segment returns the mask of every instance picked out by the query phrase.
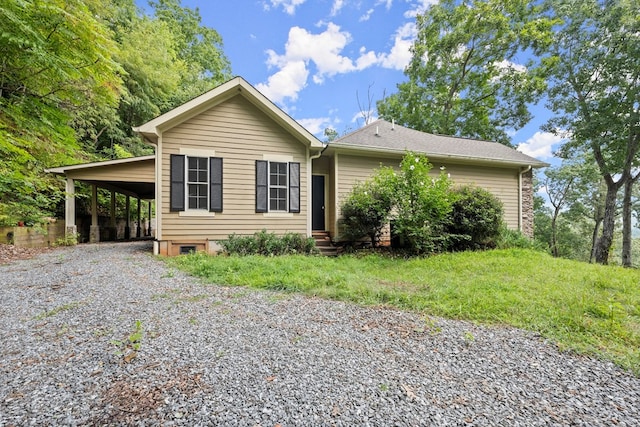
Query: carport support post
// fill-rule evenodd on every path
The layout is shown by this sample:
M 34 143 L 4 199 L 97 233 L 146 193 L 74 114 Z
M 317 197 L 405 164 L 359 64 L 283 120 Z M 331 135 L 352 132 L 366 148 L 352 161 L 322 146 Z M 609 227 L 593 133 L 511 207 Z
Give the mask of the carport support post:
M 130 196 L 128 195 L 126 196 L 125 213 L 126 222 L 125 225 L 124 236 L 125 240 L 131 239 L 130 238 Z
M 136 234 L 136 238 L 140 238 L 141 236 L 141 199 L 137 197 L 137 223 Z
M 149 200 L 148 205 L 148 218 L 149 224 L 148 228 L 147 233 L 148 236 L 152 236 L 152 229 L 151 225 L 152 213 L 152 202 L 153 201 Z
M 75 215 L 75 184 L 73 178 L 66 178 L 65 199 L 65 237 L 77 237 L 77 229 Z
M 91 196 L 91 222 L 89 239 L 90 243 L 98 243 L 100 240 L 100 231 L 98 223 L 97 206 L 97 187 L 94 183 L 91 186 L 92 193 Z
M 111 193 L 110 208 L 110 219 L 109 232 L 110 240 L 117 240 L 116 213 L 115 215 L 116 207 L 116 200 L 115 193 L 112 189 Z

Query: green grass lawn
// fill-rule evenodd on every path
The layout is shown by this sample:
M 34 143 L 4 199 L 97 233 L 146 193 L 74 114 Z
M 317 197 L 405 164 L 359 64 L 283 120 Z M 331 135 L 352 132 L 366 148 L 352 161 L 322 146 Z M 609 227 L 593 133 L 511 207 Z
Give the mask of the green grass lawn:
M 360 256 L 342 256 L 337 258 L 296 256 L 268 257 L 253 256 L 243 257 L 209 256 L 198 254 L 167 259 L 169 263 L 210 283 L 225 285 L 238 285 L 291 292 L 370 305 L 386 305 L 427 314 L 488 324 L 505 324 L 537 332 L 557 343 L 560 348 L 611 360 L 640 376 L 640 270 L 594 265 L 562 259 L 556 259 L 542 252 L 514 249 L 437 255 L 426 258 L 404 259 L 371 254 Z

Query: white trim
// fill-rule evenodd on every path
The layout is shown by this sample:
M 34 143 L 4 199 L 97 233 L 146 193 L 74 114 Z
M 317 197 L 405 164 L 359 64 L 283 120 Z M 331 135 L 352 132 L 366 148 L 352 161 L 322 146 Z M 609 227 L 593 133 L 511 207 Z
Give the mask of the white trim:
M 269 218 L 291 218 L 295 215 L 292 213 L 290 213 L 282 211 L 283 212 L 277 211 L 273 211 L 275 212 L 269 212 L 263 213 L 263 216 Z
M 307 236 L 310 237 L 312 236 L 312 211 L 311 213 L 312 205 L 312 185 L 310 177 L 311 177 L 313 172 L 312 159 L 309 153 L 309 149 L 307 147 L 306 152 L 307 166 L 306 168 L 307 198 Z M 302 179 L 302 176 L 299 178 Z
M 178 213 L 180 217 L 215 217 L 215 212 L 211 212 L 205 209 L 186 209 L 183 211 L 179 211 Z
M 179 154 L 191 157 L 215 157 L 215 150 L 200 149 L 188 148 L 180 147 L 179 150 Z
M 46 169 L 45 170 L 47 173 L 64 174 L 68 171 L 82 169 L 97 167 L 131 163 L 146 161 L 154 159 L 156 155 L 148 155 L 150 156 L 133 157 L 124 159 L 120 159 L 97 162 L 79 164 Z
M 293 162 L 294 160 L 293 156 L 289 155 L 283 155 L 267 154 L 263 154 L 262 159 L 266 161 L 273 162 L 286 163 Z
M 155 190 L 155 213 L 156 219 L 155 240 L 162 240 L 162 226 L 163 222 L 162 218 L 163 214 L 162 205 L 162 189 L 164 185 L 162 178 L 162 162 L 163 158 L 162 141 L 162 134 L 158 138 L 158 142 L 156 146 L 155 171 L 156 175 Z M 166 183 L 168 184 L 170 189 L 170 183 Z

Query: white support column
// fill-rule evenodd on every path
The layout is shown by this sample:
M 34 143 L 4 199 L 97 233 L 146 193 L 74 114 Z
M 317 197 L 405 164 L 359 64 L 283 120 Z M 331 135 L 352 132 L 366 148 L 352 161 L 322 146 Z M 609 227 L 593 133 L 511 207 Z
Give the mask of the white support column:
M 73 236 L 77 235 L 77 229 L 75 215 L 75 184 L 73 178 L 66 178 L 65 205 L 65 236 Z
M 100 241 L 100 231 L 98 223 L 97 206 L 98 201 L 97 196 L 97 187 L 94 183 L 91 186 L 92 193 L 91 194 L 91 222 L 89 239 L 90 243 L 96 243 Z

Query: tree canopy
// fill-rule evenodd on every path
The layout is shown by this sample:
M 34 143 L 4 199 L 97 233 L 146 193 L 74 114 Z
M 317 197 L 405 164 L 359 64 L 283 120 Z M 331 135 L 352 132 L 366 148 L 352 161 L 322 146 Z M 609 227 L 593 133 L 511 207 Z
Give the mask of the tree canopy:
M 441 0 L 416 19 L 417 37 L 412 47 L 412 59 L 405 71 L 408 81 L 398 84 L 398 92 L 378 102 L 377 107 L 381 116 L 418 130 L 435 133 L 497 141 L 510 145 L 508 133 L 524 126 L 531 118 L 528 105 L 537 100 L 545 86 L 544 80 L 529 72 L 525 64 L 517 64 L 518 54 L 529 48 L 545 45 L 549 40 L 550 20 L 537 14 L 538 8 L 525 0 L 497 0 L 460 2 L 453 0 Z
M 44 168 L 122 155 L 141 154 L 148 150 L 132 132 L 131 127 L 148 120 L 215 86 L 230 77 L 230 65 L 222 49 L 222 40 L 215 30 L 202 25 L 199 12 L 182 6 L 179 0 L 162 0 L 150 3 L 152 13 L 146 16 L 131 0 L 5 0 L 0 7 L 0 150 L 0 224 L 13 225 L 19 220 L 31 222 L 56 213 L 62 194 L 59 181 L 43 173 Z

